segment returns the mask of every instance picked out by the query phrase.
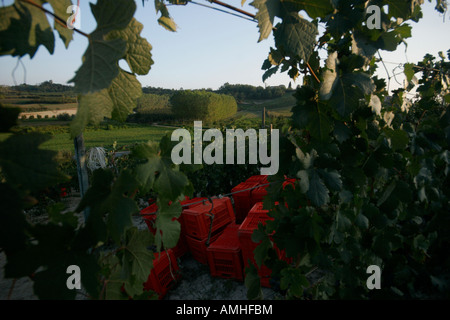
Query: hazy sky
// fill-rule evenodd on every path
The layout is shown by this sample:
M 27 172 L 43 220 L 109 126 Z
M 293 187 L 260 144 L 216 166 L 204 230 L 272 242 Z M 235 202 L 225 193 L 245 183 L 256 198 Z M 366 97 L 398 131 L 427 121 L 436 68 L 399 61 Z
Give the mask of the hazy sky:
M 193 4 L 182 6 L 170 6 L 169 11 L 180 29 L 175 33 L 170 32 L 158 25 L 153 0 L 142 6 L 142 1 L 136 1 L 138 8 L 135 16 L 144 26 L 142 34 L 151 44 L 154 63 L 148 75 L 138 77 L 143 86 L 150 86 L 180 89 L 210 88 L 216 89 L 226 82 L 263 86 L 261 66 L 273 43 L 273 35 L 258 44 L 259 35 L 256 23 Z M 66 51 L 58 35 L 54 56 L 50 55 L 44 47 L 40 47 L 32 61 L 27 56 L 22 59 L 26 72 L 20 64 L 12 76 L 18 58 L 0 57 L 0 85 L 10 85 L 23 83 L 36 84 L 48 80 L 52 80 L 57 83 L 67 83 L 81 64 L 81 58 L 87 46 L 87 40 L 79 34 L 74 34 L 74 40 Z M 427 53 L 436 55 L 440 51 L 446 52 L 450 47 L 450 13 L 444 18 L 434 10 L 434 0 L 431 5 L 427 0 L 423 8 L 424 18 L 417 24 L 413 23 L 413 36 L 408 41 L 407 53 L 403 45 L 395 52 L 381 52 L 385 61 L 398 63 L 417 62 Z M 89 1 L 81 0 L 81 31 L 90 32 L 95 28 L 95 22 L 89 7 Z M 266 81 L 266 85 L 289 85 L 290 79 L 285 73 L 273 76 Z M 226 2 L 241 8 L 241 0 L 227 0 Z M 257 11 L 249 5 L 249 0 L 243 9 L 253 14 Z M 391 75 L 396 64 L 386 63 Z M 210 5 L 206 0 L 197 0 L 198 3 Z M 385 72 L 380 65 L 380 75 L 385 77 Z M 398 86 L 392 78 L 391 88 Z M 11 0 L 5 0 L 4 5 L 11 4 Z M 399 82 L 404 78 L 400 75 Z M 301 84 L 299 80 L 294 85 Z M 402 71 L 397 68 L 396 72 Z

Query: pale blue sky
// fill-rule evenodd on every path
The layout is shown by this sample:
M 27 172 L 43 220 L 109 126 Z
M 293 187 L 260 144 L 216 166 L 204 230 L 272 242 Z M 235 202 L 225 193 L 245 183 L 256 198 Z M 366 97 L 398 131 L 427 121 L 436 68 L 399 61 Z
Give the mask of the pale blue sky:
M 170 32 L 158 25 L 153 1 L 148 1 L 143 8 L 141 0 L 136 1 L 138 8 L 135 16 L 144 26 L 142 34 L 151 44 L 154 63 L 148 75 L 138 77 L 143 86 L 150 86 L 180 89 L 210 88 L 216 89 L 226 82 L 264 86 L 262 79 L 263 72 L 261 66 L 268 53 L 270 46 L 273 46 L 273 37 L 258 43 L 259 34 L 256 23 L 196 5 L 192 4 L 185 6 L 170 6 L 169 11 L 180 29 L 175 33 Z M 393 53 L 382 52 L 382 56 L 386 61 L 402 63 L 419 61 L 427 52 L 436 55 L 440 51 L 446 52 L 450 47 L 450 22 L 448 13 L 444 23 L 442 15 L 434 10 L 434 5 L 426 1 L 424 8 L 424 18 L 417 24 L 413 23 L 413 37 L 409 39 L 406 55 L 404 45 Z M 58 36 L 54 56 L 50 55 L 46 49 L 41 46 L 32 61 L 28 56 L 21 59 L 26 69 L 26 82 L 33 85 L 50 79 L 58 83 L 66 83 L 74 74 L 81 64 L 81 58 L 87 46 L 87 39 L 75 33 L 74 40 L 66 51 Z M 18 59 L 9 57 L 0 57 L 0 85 L 14 85 L 12 73 Z M 81 31 L 90 32 L 95 28 L 95 21 L 90 11 L 89 1 L 81 0 Z M 267 85 L 289 84 L 290 78 L 285 73 L 273 76 L 266 81 Z M 14 73 L 17 84 L 25 82 L 23 69 L 20 65 Z M 229 0 L 225 2 L 241 7 L 241 0 Z M 255 9 L 247 4 L 242 9 L 255 14 Z M 385 77 L 385 72 L 380 65 L 380 76 Z M 385 64 L 391 72 L 395 65 Z M 392 79 L 391 89 L 398 85 Z M 206 0 L 196 0 L 200 3 L 209 4 Z M 7 0 L 4 5 L 12 3 Z M 300 79 L 294 85 L 300 84 Z M 398 80 L 404 79 L 399 75 Z

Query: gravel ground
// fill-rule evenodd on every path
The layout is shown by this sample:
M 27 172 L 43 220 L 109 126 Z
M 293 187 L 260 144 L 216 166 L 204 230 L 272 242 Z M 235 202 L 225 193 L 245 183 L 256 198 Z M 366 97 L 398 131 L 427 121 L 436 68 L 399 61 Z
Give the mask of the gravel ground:
M 235 280 L 216 278 L 210 275 L 208 267 L 196 261 L 190 254 L 187 254 L 179 260 L 179 265 L 181 274 L 181 278 L 165 296 L 163 300 L 247 300 L 246 295 L 247 291 L 243 282 Z M 0 255 L 0 300 L 7 300 L 8 298 L 12 300 L 37 300 L 38 298 L 33 293 L 33 282 L 28 278 L 22 278 L 17 280 L 14 284 L 14 288 L 9 295 L 14 279 L 4 279 L 4 266 L 6 262 L 6 256 L 2 252 Z M 277 294 L 268 288 L 263 288 L 264 299 L 270 300 L 277 299 Z M 78 299 L 83 299 L 83 295 L 79 295 Z
M 246 300 L 247 289 L 242 281 L 212 277 L 209 271 L 209 267 L 197 261 L 188 253 L 178 260 L 181 275 L 181 279 L 174 285 L 164 298 L 166 300 Z M 38 298 L 33 293 L 33 282 L 28 278 L 23 278 L 16 280 L 4 278 L 4 266 L 6 263 L 6 257 L 4 253 L 0 253 L 0 300 L 4 300 L 8 299 L 15 300 L 35 300 Z M 277 294 L 272 290 L 268 288 L 263 288 L 264 299 L 272 300 L 278 298 Z M 139 217 L 134 217 L 134 223 L 139 229 L 143 229 L 147 228 L 145 222 Z M 67 199 L 69 210 L 77 206 L 79 198 Z M 45 221 L 45 217 L 41 216 L 37 216 L 32 219 L 40 222 Z M 83 295 L 79 295 L 79 299 L 83 299 Z M 14 282 L 14 290 L 11 289 Z

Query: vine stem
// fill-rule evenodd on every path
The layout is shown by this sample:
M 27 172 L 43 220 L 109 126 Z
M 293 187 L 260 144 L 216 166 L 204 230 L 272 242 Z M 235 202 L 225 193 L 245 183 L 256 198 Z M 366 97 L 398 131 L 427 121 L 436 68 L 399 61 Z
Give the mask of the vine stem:
M 36 3 L 32 0 L 18 0 L 20 1 L 28 4 L 33 6 L 50 15 L 54 17 L 56 22 L 62 26 L 66 28 L 67 28 L 67 26 L 66 21 L 52 12 L 44 8 L 40 5 Z M 74 31 L 84 36 L 89 39 L 90 38 L 89 35 L 82 31 L 76 28 L 73 28 Z
M 421 121 L 425 115 L 427 111 L 426 109 L 422 114 L 420 118 L 419 119 L 418 123 L 416 125 L 416 129 L 415 127 L 416 131 L 419 125 L 420 125 Z
M 306 64 L 309 70 L 314 77 L 318 83 L 322 83 L 321 82 L 313 70 L 308 61 Z
M 383 60 L 379 51 L 377 50 L 378 55 L 381 62 L 384 68 L 386 73 L 387 73 L 388 78 L 387 91 L 389 94 L 390 88 L 390 81 L 391 77 L 387 68 Z

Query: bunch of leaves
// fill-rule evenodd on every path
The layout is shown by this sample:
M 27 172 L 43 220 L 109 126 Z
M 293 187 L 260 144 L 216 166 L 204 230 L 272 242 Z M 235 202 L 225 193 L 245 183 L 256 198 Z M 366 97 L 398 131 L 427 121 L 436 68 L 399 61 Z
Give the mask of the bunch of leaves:
M 7 255 L 5 278 L 30 277 L 34 282 L 34 292 L 40 299 L 72 299 L 76 297 L 77 291 L 67 289 L 66 281 L 69 276 L 66 271 L 70 265 L 78 265 L 81 270 L 81 281 L 86 294 L 93 299 L 147 298 L 151 295 L 143 292 L 144 286 L 151 269 L 154 255 L 153 246 L 159 251 L 174 247 L 178 242 L 180 226 L 176 219 L 181 213 L 181 207 L 177 200 L 192 194 L 192 187 L 185 175 L 170 160 L 171 141 L 166 137 L 158 144 L 152 143 L 135 146 L 132 151 L 133 161 L 122 164 L 120 170 L 98 169 L 92 175 L 89 189 L 74 212 L 69 212 L 60 202 L 48 208 L 49 222 L 42 224 L 32 224 L 25 219 L 24 210 L 39 201 L 32 195 L 43 189 L 67 182 L 67 178 L 58 169 L 56 152 L 41 149 L 40 145 L 50 139 L 49 135 L 37 133 L 25 134 L 13 134 L 0 144 L 1 198 L 4 208 L 0 215 L 0 247 Z M 88 35 L 76 30 L 88 38 L 89 45 L 83 57 L 83 63 L 73 79 L 79 103 L 77 115 L 71 124 L 72 137 L 79 135 L 89 123 L 98 123 L 107 117 L 123 121 L 134 108 L 142 90 L 135 76 L 146 74 L 152 64 L 150 44 L 140 36 L 142 25 L 133 18 L 136 6 L 133 0 L 101 0 L 90 6 L 97 23 L 96 29 Z M 65 12 L 71 1 L 37 1 L 17 0 L 12 5 L 0 7 L 0 54 L 22 57 L 28 53 L 32 59 L 39 45 L 44 45 L 52 54 L 54 50 L 54 30 L 57 30 L 67 47 L 72 39 L 72 31 L 60 23 L 70 16 Z M 146 230 L 139 231 L 132 223 L 132 215 L 137 214 L 139 210 L 135 200 L 137 193 L 156 193 L 160 210 L 156 221 L 157 231 L 155 237 Z M 18 114 L 13 110 L 2 109 L 1 132 L 7 132 L 14 126 Z M 42 5 L 46 2 L 50 4 L 56 17 L 54 27 L 50 25 Z M 132 73 L 122 70 L 117 62 L 122 59 L 126 60 Z
M 7 181 L 1 184 L 3 202 L 6 208 L 0 217 L 2 229 L 0 245 L 7 255 L 8 261 L 5 267 L 5 276 L 9 278 L 31 277 L 34 282 L 34 292 L 40 299 L 72 299 L 76 297 L 76 291 L 66 288 L 67 273 L 66 268 L 71 265 L 78 265 L 82 271 L 81 278 L 82 284 L 90 299 L 113 299 L 133 297 L 141 297 L 152 266 L 154 252 L 151 248 L 156 247 L 158 251 L 172 248 L 177 244 L 180 232 L 180 224 L 175 220 L 181 213 L 181 207 L 177 201 L 192 193 L 187 177 L 170 163 L 167 138 L 159 145 L 142 144 L 133 149 L 134 162 L 128 167 L 122 169 L 118 175 L 111 169 L 97 169 L 93 174 L 90 187 L 74 212 L 68 212 L 61 202 L 48 208 L 49 222 L 45 224 L 31 224 L 26 221 L 23 211 L 28 201 L 28 190 L 40 189 L 46 185 L 51 186 L 61 181 L 56 164 L 50 160 L 55 156 L 54 152 L 34 148 L 34 144 L 45 140 L 41 135 L 32 140 L 29 135 L 20 135 L 7 139 L 1 146 L 2 156 L 0 164 Z M 158 229 L 155 237 L 147 230 L 139 230 L 132 224 L 132 216 L 140 212 L 135 199 L 139 191 L 144 192 L 153 191 L 157 196 L 160 209 L 156 223 Z M 86 210 L 90 212 L 84 223 L 79 222 L 81 212 Z
M 374 75 L 376 67 L 374 54 L 379 50 L 393 50 L 411 35 L 408 20 L 418 21 L 421 16 L 420 7 L 421 1 L 406 1 L 400 5 L 392 1 L 370 1 L 369 4 L 386 5 L 389 9 L 387 14 L 382 8 L 382 28 L 370 30 L 364 26 L 366 1 L 302 1 L 302 7 L 312 19 L 320 18 L 327 28 L 319 42 L 327 43 L 328 59 L 321 65 L 317 51 L 309 56 L 309 64 L 316 74 L 304 75 L 304 85 L 296 91 L 297 104 L 292 110 L 292 127 L 283 131 L 280 143 L 280 171 L 272 178 L 275 182 L 285 175 L 298 178 L 295 188 L 284 188 L 276 184 L 270 186 L 263 205 L 274 219 L 254 232 L 253 241 L 261 243 L 254 252 L 258 268 L 263 263 L 272 269 L 272 279 L 288 298 L 344 299 L 391 298 L 448 298 L 450 275 L 448 271 L 450 262 L 445 251 L 449 244 L 448 230 L 450 219 L 448 208 L 450 197 L 448 167 L 450 112 L 448 100 L 448 59 L 441 54 L 440 62 L 427 55 L 421 63 L 404 68 L 410 81 L 415 73 L 423 72 L 417 91 L 420 97 L 414 103 L 407 101 L 403 89 L 388 95 L 385 82 Z M 369 290 L 365 283 L 369 275 L 365 272 L 370 265 L 377 265 L 382 269 L 381 290 Z M 249 281 L 257 278 L 256 268 L 250 268 L 247 273 L 250 298 L 260 297 L 259 281 Z M 255 3 L 266 4 L 258 9 L 260 24 L 265 21 L 262 16 L 273 14 L 278 16 L 277 1 Z M 273 254 L 275 246 L 284 251 L 292 263 L 280 260 Z M 286 46 L 276 42 L 277 50 L 285 54 Z M 291 50 L 286 53 L 293 55 L 296 51 Z
M 206 121 L 210 122 L 224 119 L 233 116 L 237 111 L 237 104 L 235 99 L 232 95 L 220 94 L 206 91 L 190 90 L 185 90 L 183 91 L 179 91 L 173 94 L 170 98 L 171 109 L 175 116 L 180 119 L 188 119 Z

